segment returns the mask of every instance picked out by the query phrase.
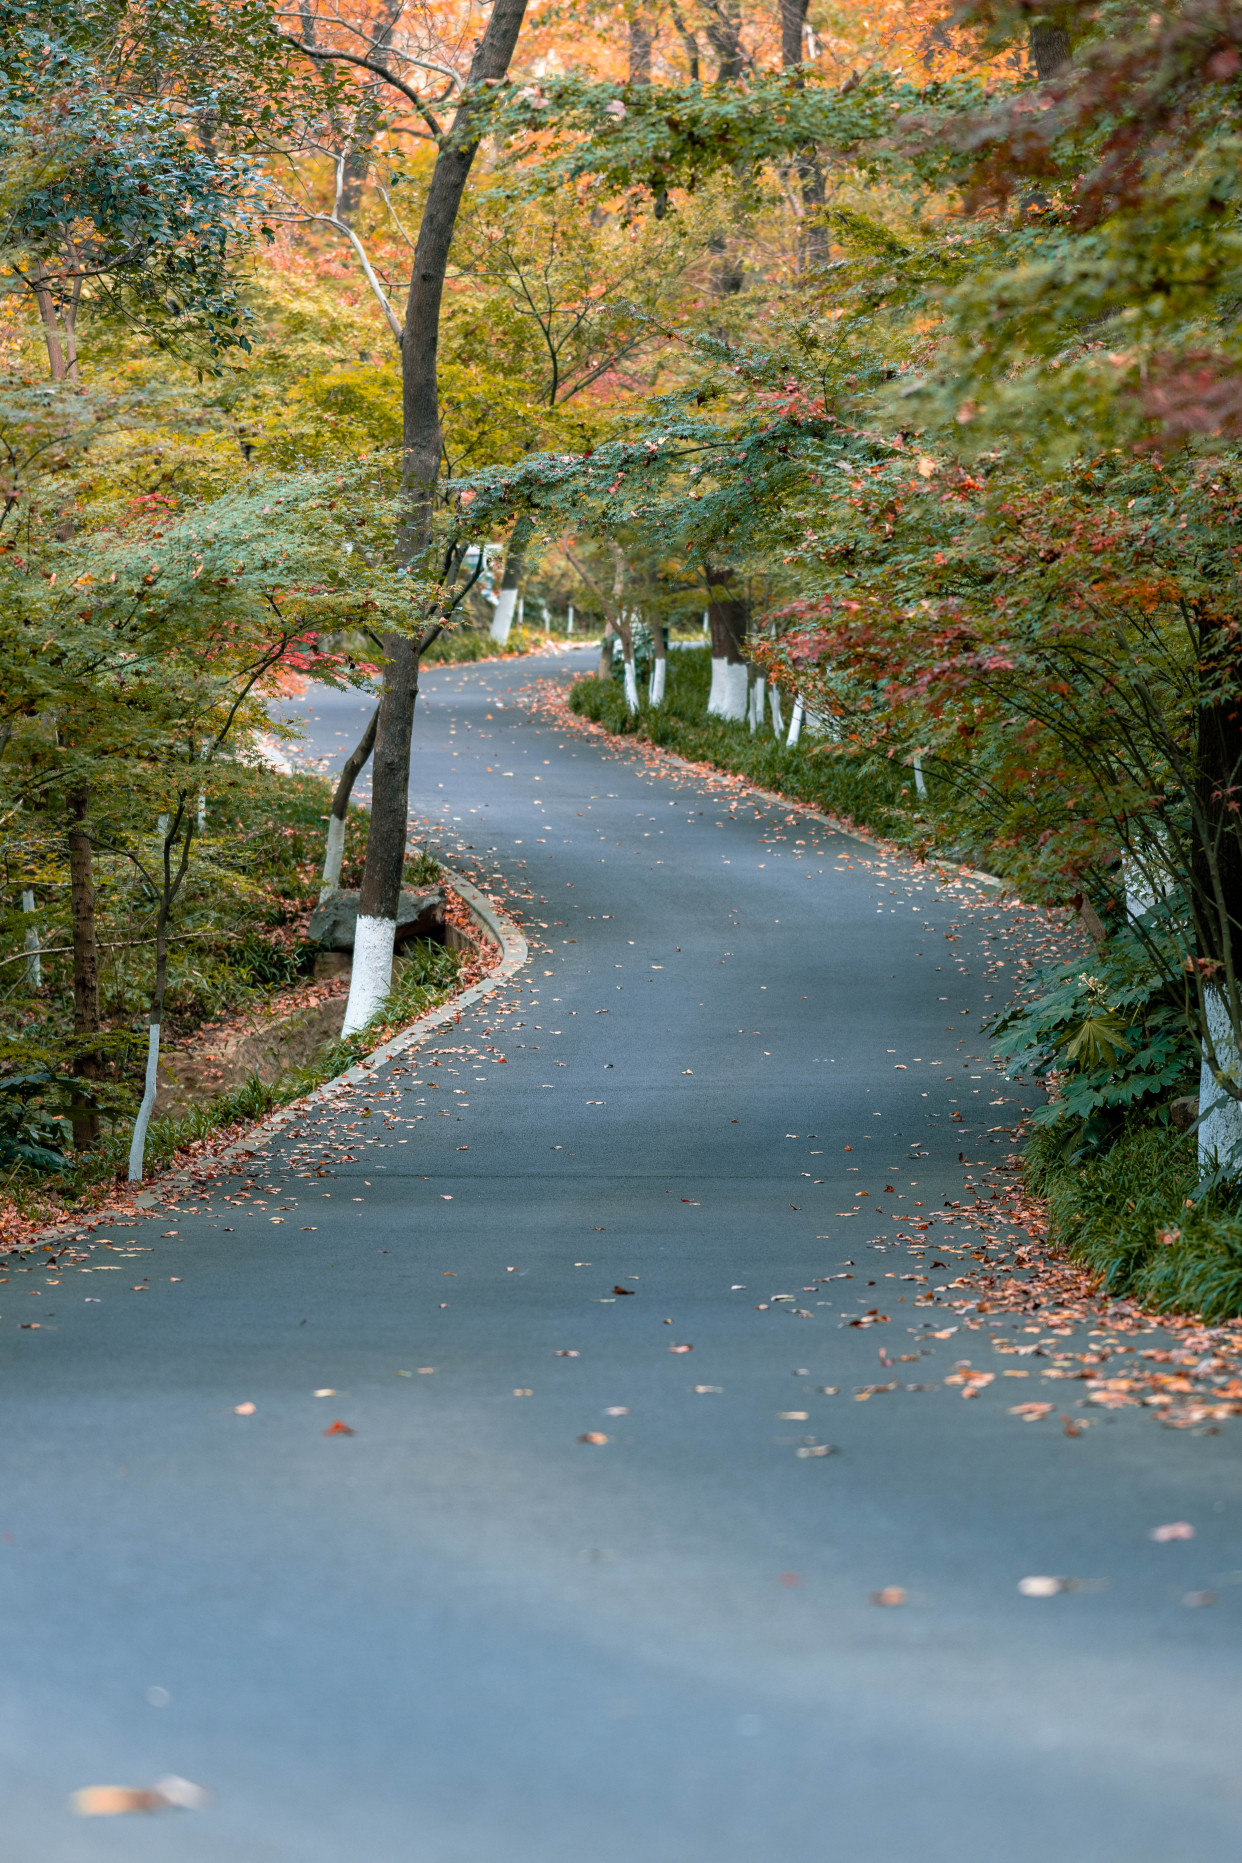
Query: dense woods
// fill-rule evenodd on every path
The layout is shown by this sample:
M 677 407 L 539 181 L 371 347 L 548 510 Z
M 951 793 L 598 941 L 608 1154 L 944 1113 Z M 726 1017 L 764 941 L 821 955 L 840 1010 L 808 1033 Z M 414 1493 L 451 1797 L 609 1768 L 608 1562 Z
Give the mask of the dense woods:
M 407 848 L 408 772 L 421 658 L 512 649 L 517 621 L 602 632 L 605 652 L 574 704 L 657 743 L 706 729 L 730 768 L 762 754 L 777 779 L 918 852 L 987 868 L 1032 900 L 1077 912 L 1097 957 L 1054 977 L 997 1032 L 1013 1062 L 1051 1078 L 1037 1168 L 1057 1172 L 1173 1185 L 1136 1237 L 1108 1215 L 1100 1261 L 1123 1278 L 1191 1246 L 1172 1216 L 1196 1199 L 1196 1260 L 1231 1251 L 1242 1122 L 1242 837 L 1238 436 L 1242 430 L 1237 189 L 1242 10 L 1222 0 L 1088 6 L 710 0 L 587 8 L 555 0 L 357 4 L 0 5 L 0 371 L 0 762 L 4 871 L 0 1165 L 15 1185 L 73 1171 L 134 1120 L 163 1022 L 229 996 L 230 953 L 288 946 L 286 895 L 246 854 L 277 699 L 307 678 L 379 686 L 378 714 L 334 809 L 344 824 L 352 776 L 373 758 L 373 806 L 350 858 L 363 896 L 346 1033 L 384 1012 Z M 323 869 L 331 794 L 299 833 L 307 888 Z M 204 900 L 229 897 L 242 917 L 196 947 Z M 694 674 L 667 680 L 669 634 L 703 643 Z

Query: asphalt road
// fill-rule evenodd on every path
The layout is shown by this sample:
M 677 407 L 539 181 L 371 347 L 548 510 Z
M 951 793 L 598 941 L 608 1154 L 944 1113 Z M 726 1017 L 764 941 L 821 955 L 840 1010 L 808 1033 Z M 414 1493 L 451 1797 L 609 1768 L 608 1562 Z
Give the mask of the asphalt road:
M 1079 1439 L 1008 1414 L 1033 1387 L 996 1381 L 970 1402 L 942 1383 L 959 1358 L 988 1362 L 984 1332 L 931 1338 L 905 1246 L 870 1247 L 964 1190 L 960 1149 L 977 1164 L 1018 1103 L 977 1056 L 987 980 L 978 914 L 842 836 L 748 806 L 533 718 L 516 700 L 530 668 L 494 664 L 425 678 L 412 795 L 445 852 L 500 878 L 532 929 L 532 963 L 512 987 L 427 1044 L 422 1066 L 297 1126 L 262 1165 L 259 1194 L 110 1234 L 148 1254 L 95 1251 L 92 1276 L 15 1274 L 2 1289 L 4 1455 L 0 1502 L 0 1770 L 6 1863 L 879 1863 L 1004 1858 L 1007 1863 L 1150 1863 L 1233 1854 L 1242 1808 L 1238 1702 L 1238 1437 L 1166 1432 L 1141 1410 L 1108 1415 Z M 169 1773 L 211 1789 L 207 1809 L 151 1817 L 73 1818 L 68 1795 L 88 1784 L 146 1785 Z M 354 699 L 308 701 L 311 746 L 339 756 L 365 709 Z M 1027 1574 L 1078 1575 L 1085 1588 L 1042 1600 L 1018 1592 Z M 355 1161 L 317 1178 L 312 1160 L 351 1123 Z M 854 1401 L 854 1388 L 901 1376 L 938 1387 Z M 1153 1545 L 1150 1527 L 1181 1519 L 1194 1541 Z M 1188 1610 L 1182 1595 L 1212 1585 L 1220 1603 Z M 839 1214 L 886 1195 L 883 1218 Z M 888 1585 L 905 1589 L 900 1608 L 871 1602 Z M 887 1323 L 848 1325 L 882 1300 Z

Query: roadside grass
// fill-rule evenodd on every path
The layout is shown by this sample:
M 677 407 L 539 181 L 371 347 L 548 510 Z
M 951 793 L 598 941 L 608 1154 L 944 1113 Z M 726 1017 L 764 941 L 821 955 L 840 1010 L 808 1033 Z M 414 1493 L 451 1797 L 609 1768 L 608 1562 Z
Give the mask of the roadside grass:
M 1199 1174 L 1195 1135 L 1180 1133 L 1157 1117 L 1135 1118 L 1105 1152 L 1075 1161 L 1066 1158 L 1064 1128 L 1038 1128 L 1028 1142 L 1024 1159 L 1028 1186 L 1046 1201 L 1050 1239 L 1097 1276 L 1108 1295 L 1131 1298 L 1155 1312 L 1196 1312 L 1212 1323 L 1242 1315 L 1242 1191 L 1235 1185 L 1218 1185 L 1196 1196 Z
M 574 682 L 568 701 L 575 712 L 620 735 L 634 735 L 695 762 L 707 762 L 888 838 L 909 844 L 918 838 L 920 819 L 914 806 L 911 773 L 878 756 L 843 754 L 825 740 L 806 734 L 793 750 L 774 735 L 769 714 L 761 730 L 752 735 L 747 724 L 708 718 L 705 712 L 711 677 L 710 651 L 695 647 L 668 655 L 665 700 L 652 707 L 640 685 L 640 711 L 630 715 L 619 679 L 601 681 L 589 675 Z

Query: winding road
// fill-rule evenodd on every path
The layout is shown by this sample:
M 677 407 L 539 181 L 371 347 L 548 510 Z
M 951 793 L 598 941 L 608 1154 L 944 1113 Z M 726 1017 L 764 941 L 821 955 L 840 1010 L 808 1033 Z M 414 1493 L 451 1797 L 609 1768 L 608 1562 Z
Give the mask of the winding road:
M 1082 1436 L 1010 1414 L 1018 1399 L 1044 1395 L 1031 1357 L 994 1355 L 989 1328 L 1021 1342 L 1022 1324 L 915 1303 L 964 1269 L 923 1221 L 1003 1161 L 1021 1102 L 986 1062 L 979 1018 L 1003 990 L 989 911 L 810 816 L 572 730 L 521 703 L 525 685 L 584 663 L 567 655 L 425 674 L 411 794 L 437 848 L 521 915 L 532 952 L 524 972 L 369 1085 L 296 1121 L 241 1178 L 138 1227 L 98 1231 L 90 1274 L 14 1273 L 2 1290 L 4 1473 L 0 1492 L 2 1853 L 9 1863 L 961 1863 L 1152 1863 L 1232 1854 L 1242 1820 L 1237 1648 L 1242 1599 L 1236 1436 L 1165 1431 L 1141 1408 L 1097 1415 Z M 207 1787 L 206 1808 L 151 1817 L 74 1818 L 69 1794 L 91 1784 L 147 1785 L 167 1774 Z M 318 694 L 305 702 L 309 750 L 341 756 L 366 712 L 358 699 Z M 970 1401 L 944 1382 L 964 1358 L 998 1375 Z M 1077 1578 L 1055 1597 L 1023 1595 L 1024 1576 Z M 1153 1543 L 1152 1526 L 1191 1522 L 1194 1540 Z

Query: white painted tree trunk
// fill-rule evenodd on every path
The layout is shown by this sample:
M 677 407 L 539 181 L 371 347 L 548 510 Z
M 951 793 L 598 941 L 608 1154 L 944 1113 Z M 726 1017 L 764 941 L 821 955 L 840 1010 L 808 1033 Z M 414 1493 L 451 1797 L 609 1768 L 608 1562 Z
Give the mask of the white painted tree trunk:
M 320 896 L 321 902 L 339 887 L 340 875 L 346 836 L 346 821 L 332 813 L 329 818 Z
M 367 1024 L 386 1000 L 390 991 L 396 919 L 358 916 L 356 924 L 349 996 L 341 1035 L 354 1034 Z
M 574 604 L 569 602 L 567 612 L 567 635 L 572 635 L 574 631 Z
M 516 610 L 516 618 L 517 626 L 521 629 L 524 625 L 524 596 L 519 594 L 517 599 Z
M 800 737 L 804 715 L 804 702 L 801 694 L 796 694 L 789 729 L 786 741 L 787 747 L 796 747 Z
M 41 975 L 40 936 L 36 926 L 32 925 L 25 930 L 24 947 L 27 954 L 25 968 L 27 986 L 36 991 L 41 988 Z M 33 889 L 27 888 L 22 891 L 22 909 L 24 914 L 33 914 L 36 910 L 35 898 Z
M 1229 1095 L 1214 1079 L 1205 1059 L 1201 1064 L 1200 1090 L 1199 1159 L 1201 1169 L 1205 1172 L 1219 1165 L 1234 1175 L 1242 1174 L 1242 1103 Z M 1206 993 L 1208 1023 L 1219 1066 L 1236 1082 L 1242 1083 L 1242 1060 L 1232 1033 L 1225 1001 L 1218 992 L 1210 989 Z
M 703 617 L 702 626 L 702 630 L 704 634 L 710 633 L 710 618 L 709 611 L 705 611 Z
M 732 663 L 722 656 L 712 656 L 712 679 L 707 708 L 708 715 L 735 721 L 745 721 L 748 708 L 748 670 L 745 663 Z
M 499 593 L 490 629 L 490 637 L 502 646 L 507 643 L 514 618 L 518 597 L 517 590 L 513 588 L 502 588 Z
M 207 818 L 207 800 L 204 792 L 200 792 L 197 799 L 196 816 L 196 831 L 200 836 L 205 833 Z
M 624 687 L 627 706 L 631 714 L 636 714 L 639 709 L 639 698 L 637 685 L 635 661 L 632 656 L 623 659 Z
M 921 753 L 916 751 L 913 756 L 912 763 L 916 793 L 920 796 L 925 796 L 927 792 Z
M 752 735 L 757 734 L 762 727 L 765 705 L 766 680 L 764 676 L 758 674 L 751 683 L 749 693 L 749 728 Z
M 143 1180 L 146 1135 L 157 1092 L 161 1025 L 156 1021 L 149 1024 L 148 1051 L 143 1095 L 135 1122 L 128 1159 L 128 1182 L 140 1184 Z
M 652 706 L 663 703 L 665 691 L 667 660 L 661 655 L 653 660 L 649 689 L 649 701 Z
M 773 683 L 769 690 L 769 702 L 774 735 L 779 739 L 783 734 L 784 727 L 783 722 L 781 700 L 779 687 Z

